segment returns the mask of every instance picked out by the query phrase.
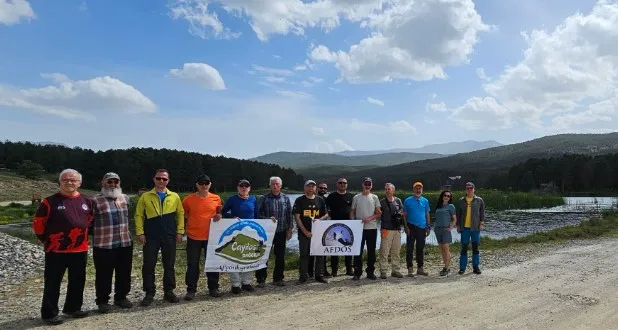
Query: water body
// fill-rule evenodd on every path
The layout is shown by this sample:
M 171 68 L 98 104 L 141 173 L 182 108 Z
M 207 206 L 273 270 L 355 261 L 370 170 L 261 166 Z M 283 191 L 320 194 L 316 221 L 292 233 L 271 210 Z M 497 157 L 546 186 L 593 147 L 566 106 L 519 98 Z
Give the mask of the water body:
M 604 210 L 618 209 L 618 197 L 565 197 L 565 205 L 549 208 L 521 210 L 495 211 L 486 211 L 486 226 L 481 236 L 497 239 L 526 236 L 537 232 L 546 231 L 567 226 L 577 225 Z M 288 243 L 288 247 L 298 250 L 298 241 L 296 231 Z M 426 244 L 438 245 L 433 230 L 426 240 Z M 452 235 L 455 242 L 460 241 L 460 234 L 453 228 Z M 292 203 L 301 195 L 297 194 L 289 194 Z M 401 240 L 402 244 L 407 241 L 404 233 Z M 379 248 L 381 239 L 378 233 L 377 246 Z

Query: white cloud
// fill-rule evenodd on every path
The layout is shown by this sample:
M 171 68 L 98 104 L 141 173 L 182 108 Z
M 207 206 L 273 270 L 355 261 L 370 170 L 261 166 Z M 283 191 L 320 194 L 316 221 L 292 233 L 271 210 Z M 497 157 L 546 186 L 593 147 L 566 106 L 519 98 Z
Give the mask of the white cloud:
M 237 38 L 242 34 L 239 32 L 233 32 L 227 28 L 225 28 L 218 18 L 217 14 L 209 12 L 208 7 L 210 1 L 190 0 L 178 0 L 172 2 L 170 6 L 170 15 L 174 20 L 183 19 L 190 23 L 189 32 L 194 35 L 203 39 L 215 38 L 216 39 L 230 39 Z
M 281 96 L 299 99 L 313 99 L 314 97 L 312 94 L 300 91 L 280 90 L 276 92 Z
M 490 81 L 491 79 L 486 74 L 484 70 L 484 68 L 477 68 L 476 71 L 477 76 L 482 80 L 486 81 Z
M 55 73 L 53 74 L 42 74 L 43 78 L 54 80 L 55 84 L 40 88 L 18 89 L 0 85 L 0 107 L 15 109 L 23 109 L 70 119 L 95 120 L 97 112 L 103 114 L 109 111 L 113 111 L 121 113 L 147 113 L 156 112 L 157 105 L 132 86 L 110 76 L 98 77 L 87 80 L 70 80 L 66 75 Z
M 321 127 L 311 127 L 313 134 L 317 136 L 321 136 L 325 134 L 325 132 L 323 128 Z
M 266 73 L 272 75 L 286 76 L 290 76 L 294 75 L 294 72 L 290 70 L 285 69 L 281 69 L 266 67 L 253 64 L 252 67 L 254 70 L 259 72 Z
M 409 132 L 415 135 L 417 134 L 417 131 L 415 127 L 414 127 L 408 122 L 404 120 L 397 120 L 399 121 L 391 122 L 388 124 L 393 131 L 403 133 Z
M 588 14 L 575 13 L 552 31 L 538 30 L 522 34 L 527 45 L 521 61 L 513 66 L 507 66 L 499 77 L 483 85 L 486 97 L 472 97 L 463 105 L 455 109 L 454 117 L 460 126 L 478 129 L 489 127 L 511 127 L 518 122 L 533 131 L 548 133 L 618 129 L 618 117 L 615 96 L 618 90 L 618 3 L 611 1 L 599 1 Z
M 341 78 L 353 83 L 386 82 L 399 79 L 428 80 L 435 78 L 446 78 L 445 68 L 468 63 L 470 56 L 479 40 L 478 34 L 492 28 L 483 23 L 481 17 L 476 11 L 473 0 L 419 0 L 417 1 L 394 1 L 382 12 L 369 15 L 362 25 L 370 28 L 374 31 L 371 36 L 363 39 L 348 50 L 331 51 L 327 46 L 319 45 L 313 48 L 309 55 L 312 60 L 333 63 L 341 73 Z
M 246 18 L 259 40 L 266 41 L 273 34 L 288 35 L 286 34 L 304 35 L 305 29 L 310 28 L 320 28 L 325 31 L 329 31 L 339 26 L 342 18 L 352 21 L 359 21 L 372 13 L 374 9 L 380 8 L 382 4 L 392 2 L 392 0 L 326 0 L 309 2 L 300 0 L 271 0 L 267 1 L 247 0 L 172 0 L 171 15 L 175 18 L 183 18 L 190 22 L 192 29 L 197 28 L 203 35 L 216 37 L 225 33 L 234 33 L 223 27 L 216 13 L 209 9 L 209 5 L 215 3 L 220 4 L 224 11 L 234 16 Z M 204 34 L 203 30 L 210 33 Z
M 297 65 L 294 67 L 294 71 L 303 71 L 307 70 L 307 66 L 305 65 Z
M 341 90 L 333 87 L 328 87 L 328 89 L 332 91 L 338 92 Z
M 32 19 L 36 19 L 36 15 L 28 1 L 24 0 L 0 0 L 0 24 L 11 25 L 17 24 L 24 20 L 30 21 Z
M 439 102 L 441 103 L 427 103 L 426 105 L 426 109 L 429 111 L 443 112 L 447 112 L 449 110 L 444 102 Z
M 383 107 L 385 104 L 382 100 L 370 97 L 366 97 L 368 98 L 366 99 L 369 103 Z
M 286 77 L 280 77 L 268 76 L 264 78 L 264 80 L 270 83 L 282 83 L 286 81 L 285 78 Z
M 313 77 L 309 77 L 309 81 L 310 80 L 314 83 L 320 83 L 324 81 L 324 79 L 323 78 L 319 78 L 315 77 L 311 76 Z
M 181 69 L 172 69 L 169 71 L 172 76 L 195 83 L 203 87 L 214 90 L 225 90 L 226 88 L 224 81 L 217 69 L 205 63 L 184 63 L 183 68 Z

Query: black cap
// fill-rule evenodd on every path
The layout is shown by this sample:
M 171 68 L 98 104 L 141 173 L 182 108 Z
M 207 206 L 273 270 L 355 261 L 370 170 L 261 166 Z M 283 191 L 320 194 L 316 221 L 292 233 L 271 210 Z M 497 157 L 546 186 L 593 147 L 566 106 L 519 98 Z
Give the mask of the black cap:
M 369 177 L 365 177 L 363 180 L 363 182 L 372 182 L 372 179 Z
M 211 180 L 209 176 L 205 174 L 201 174 L 203 175 L 199 175 L 196 181 L 197 183 L 202 182 L 206 182 L 206 181 L 210 182 Z
M 238 182 L 238 186 L 245 185 L 251 186 L 250 182 L 248 180 L 244 179 L 243 179 Z

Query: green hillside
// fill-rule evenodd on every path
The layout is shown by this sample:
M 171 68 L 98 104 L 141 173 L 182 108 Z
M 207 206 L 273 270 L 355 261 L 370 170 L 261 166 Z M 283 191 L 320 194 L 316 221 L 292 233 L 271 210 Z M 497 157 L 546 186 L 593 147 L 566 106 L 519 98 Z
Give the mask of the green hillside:
M 531 158 L 545 158 L 573 154 L 596 155 L 614 153 L 618 152 L 618 133 L 610 133 L 606 134 L 564 134 L 544 137 L 526 142 L 492 148 L 435 159 L 424 160 L 366 170 L 334 172 L 329 175 L 316 178 L 333 184 L 339 176 L 345 176 L 350 180 L 360 181 L 364 176 L 370 176 L 379 184 L 389 181 L 401 185 L 408 186 L 412 181 L 420 180 L 434 188 L 438 188 L 447 181 L 448 176 L 461 176 L 463 181 L 468 179 L 485 180 L 490 176 L 506 171 L 513 165 L 523 162 Z
M 387 166 L 405 163 L 414 161 L 444 157 L 442 154 L 430 153 L 410 153 L 406 152 L 386 153 L 373 155 L 347 156 L 325 153 L 297 152 L 276 152 L 250 159 L 260 162 L 274 164 L 284 167 L 298 169 L 312 167 L 332 165 L 343 166 Z

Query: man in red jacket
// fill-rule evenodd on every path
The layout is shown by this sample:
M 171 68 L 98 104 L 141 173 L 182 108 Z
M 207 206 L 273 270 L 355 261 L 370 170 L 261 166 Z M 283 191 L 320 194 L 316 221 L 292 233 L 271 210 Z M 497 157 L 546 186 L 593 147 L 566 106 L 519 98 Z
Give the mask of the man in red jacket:
M 44 245 L 45 253 L 44 286 L 41 313 L 42 320 L 49 324 L 59 324 L 64 321 L 58 316 L 59 312 L 58 305 L 61 284 L 64 274 L 68 269 L 68 284 L 65 302 L 62 312 L 75 318 L 87 317 L 87 312 L 81 310 L 83 302 L 83 294 L 86 276 L 86 268 L 88 245 L 88 229 L 93 217 L 92 201 L 78 192 L 82 179 L 81 174 L 74 169 L 65 169 L 60 173 L 59 180 L 60 192 L 43 199 L 35 215 L 32 226 L 35 234 Z

